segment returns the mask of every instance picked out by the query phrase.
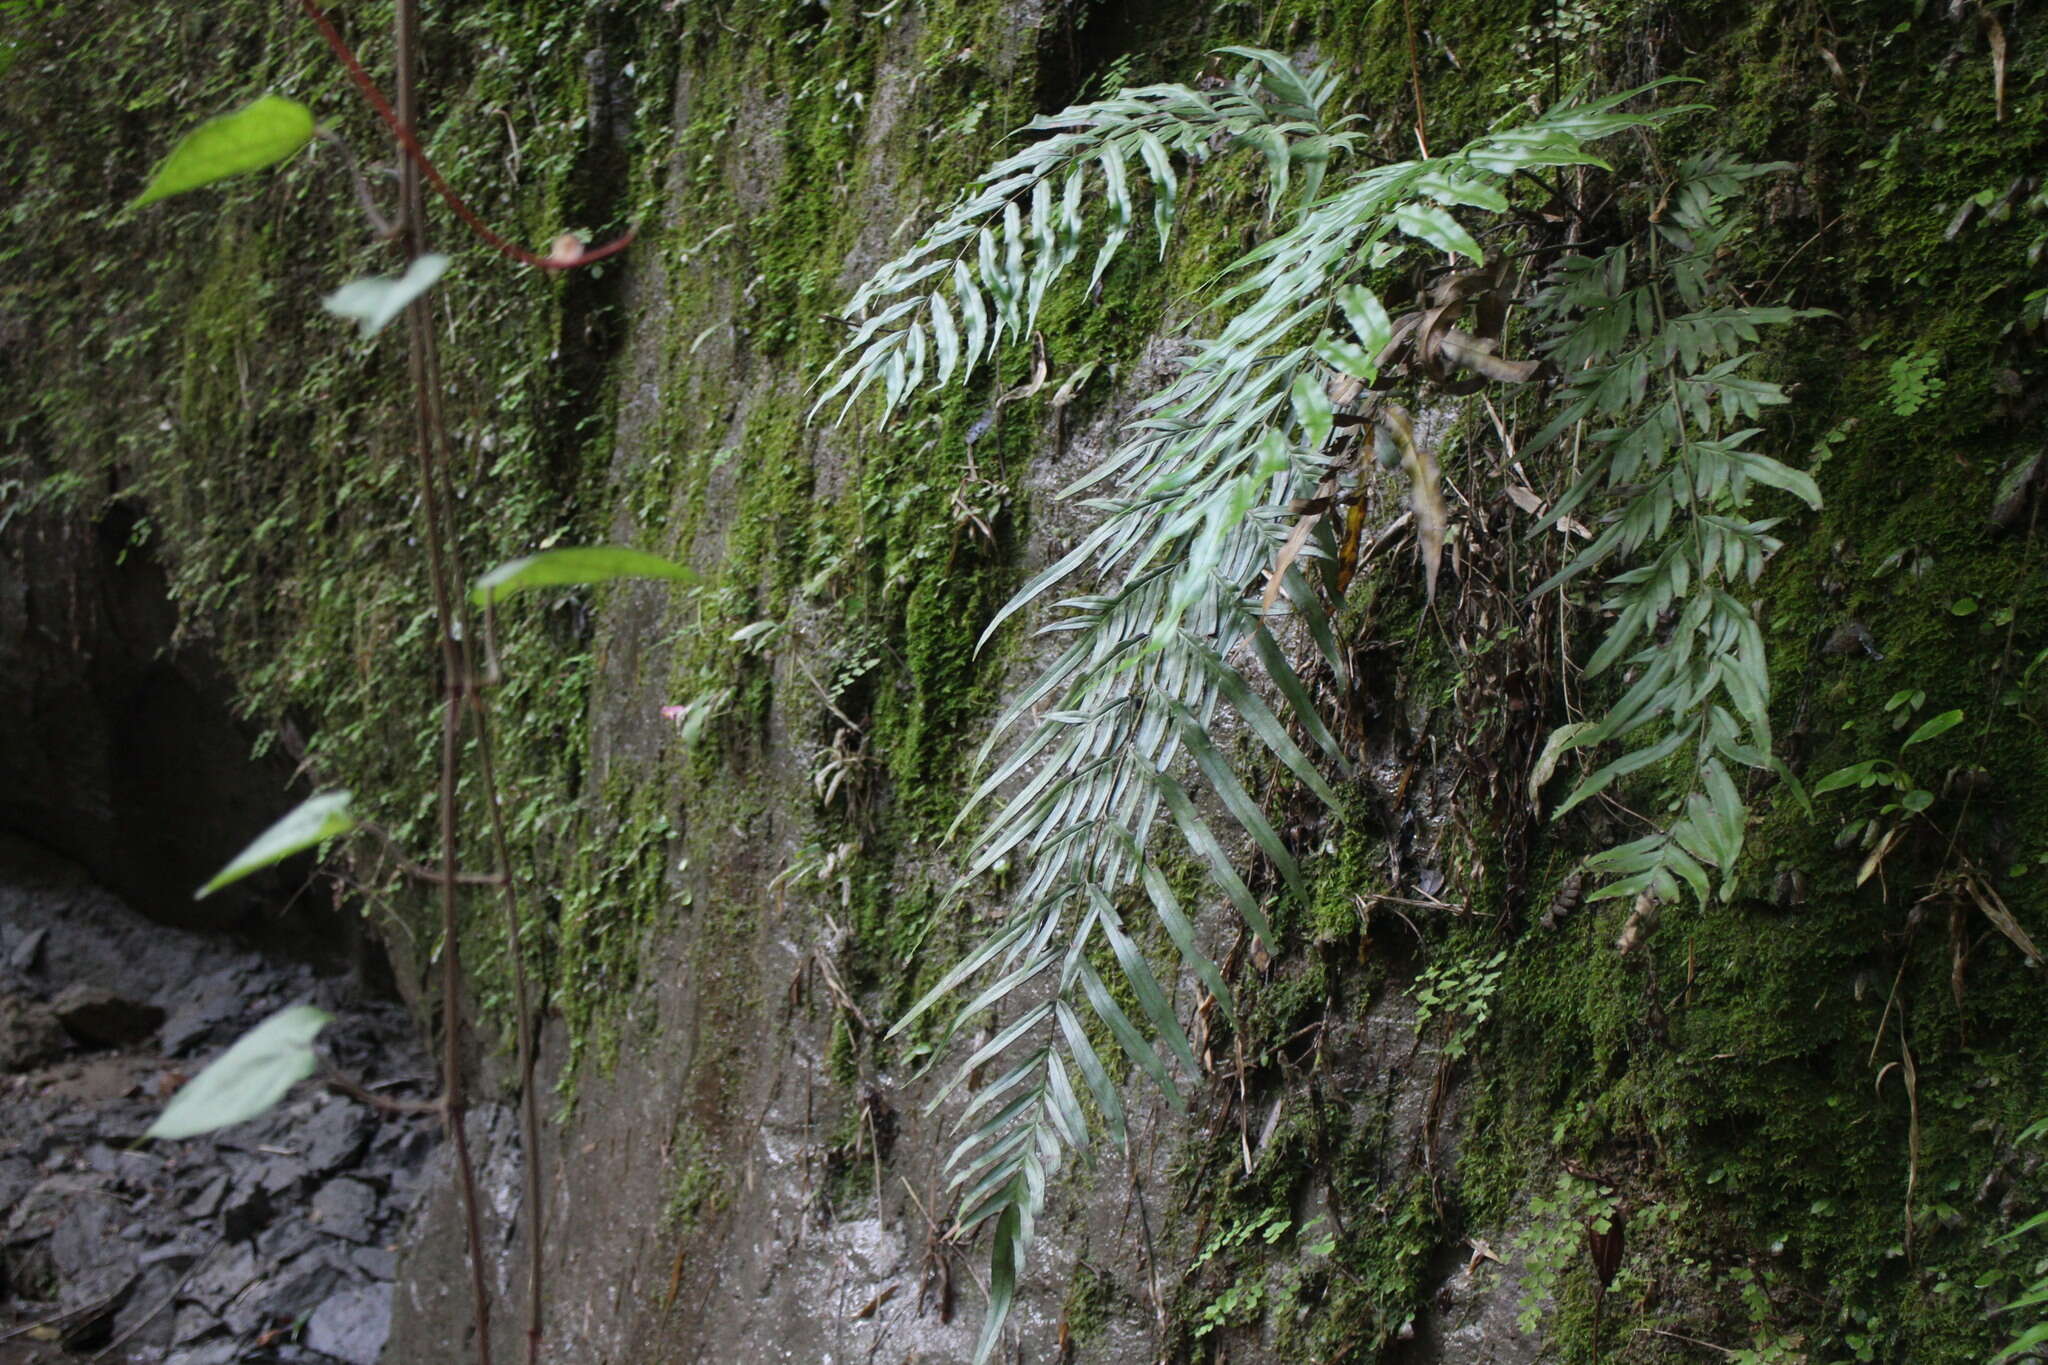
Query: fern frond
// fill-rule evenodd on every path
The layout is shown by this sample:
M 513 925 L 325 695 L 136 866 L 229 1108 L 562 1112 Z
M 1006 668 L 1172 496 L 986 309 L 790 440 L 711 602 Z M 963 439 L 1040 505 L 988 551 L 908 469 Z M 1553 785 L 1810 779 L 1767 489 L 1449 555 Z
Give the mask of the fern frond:
M 937 359 L 931 383 L 941 387 L 957 373 L 964 383 L 1005 337 L 1028 337 L 1050 285 L 1081 256 L 1091 188 L 1104 210 L 1088 287 L 1095 289 L 1134 226 L 1133 176 L 1150 180 L 1154 229 L 1163 255 L 1179 208 L 1177 164 L 1200 165 L 1221 151 L 1255 147 L 1266 158 L 1273 202 L 1285 198 L 1299 164 L 1301 202 L 1313 200 L 1330 161 L 1347 150 L 1360 134 L 1324 124 L 1323 107 L 1336 83 L 1324 73 L 1301 76 L 1278 54 L 1254 48 L 1225 48 L 1246 62 L 1228 89 L 1211 94 L 1176 84 L 1152 85 L 1033 120 L 1021 132 L 1049 134 L 993 166 L 907 253 L 881 268 L 855 292 L 845 314 L 857 332 L 825 371 L 830 382 L 812 412 L 846 391 L 848 405 L 879 377 L 885 385 L 885 412 L 920 386 L 924 369 L 908 360 L 924 353 L 928 333 Z
M 1273 200 L 1298 183 L 1300 204 L 1289 225 L 1224 272 L 1217 333 L 1189 344 L 1165 387 L 1140 401 L 1106 459 L 1065 491 L 1097 518 L 1081 540 L 1023 586 L 986 627 L 989 634 L 1078 574 L 1095 586 L 1058 602 L 1044 632 L 1065 645 L 997 722 L 988 745 L 1011 745 L 961 813 L 992 811 L 968 847 L 960 888 L 1016 858 L 1026 865 L 1003 926 L 921 999 L 899 1029 L 983 972 L 995 977 L 946 1022 L 945 1043 L 993 1013 L 1004 1016 L 933 1101 L 970 1087 L 954 1156 L 963 1230 L 994 1220 L 997 1274 L 976 1362 L 992 1349 L 1059 1154 L 1088 1140 L 1081 1090 L 1120 1142 L 1124 1108 L 1093 1040 L 1105 1036 L 1177 1104 L 1172 1062 L 1193 1069 L 1193 1048 L 1160 981 L 1123 922 L 1140 905 L 1160 923 L 1186 970 L 1229 1015 L 1229 990 L 1157 861 L 1155 837 L 1166 826 L 1269 949 L 1276 948 L 1263 904 L 1234 865 L 1231 849 L 1241 837 L 1276 871 L 1283 896 L 1303 894 L 1302 872 L 1216 736 L 1220 711 L 1234 712 L 1246 737 L 1328 804 L 1338 800 L 1303 741 L 1341 768 L 1344 755 L 1272 628 L 1291 614 L 1340 678 L 1344 658 L 1299 563 L 1276 559 L 1295 503 L 1344 470 L 1329 385 L 1375 381 L 1399 343 L 1385 307 L 1358 277 L 1418 246 L 1482 262 L 1482 236 L 1458 216 L 1503 213 L 1527 168 L 1602 164 L 1586 144 L 1615 132 L 1654 125 L 1682 110 L 1624 112 L 1635 90 L 1495 130 L 1453 155 L 1346 172 L 1338 164 L 1356 136 L 1324 118 L 1333 83 L 1255 49 L 1225 49 L 1248 64 L 1225 93 L 1157 85 L 1035 121 L 1045 137 L 997 165 L 907 253 L 863 285 L 848 308 L 858 331 L 828 372 L 820 404 L 882 384 L 884 414 L 924 381 L 964 383 L 1005 338 L 1027 337 L 1049 283 L 1080 257 L 1091 188 L 1104 205 L 1096 278 L 1131 229 L 1131 173 L 1148 177 L 1162 244 L 1177 210 L 1176 163 L 1200 163 L 1215 144 L 1254 147 L 1265 157 Z M 1702 316 L 1691 349 L 1712 353 L 1742 320 Z M 1139 1007 L 1133 1020 L 1100 977 L 1112 961 Z M 1255 594 L 1270 566 L 1282 580 L 1268 607 Z M 1255 657 L 1266 678 L 1257 686 L 1239 663 Z
M 1652 241 L 1618 246 L 1599 258 L 1566 260 L 1536 305 L 1553 332 L 1547 353 L 1566 378 L 1561 412 L 1524 451 L 1530 453 L 1579 428 L 1594 462 L 1538 527 L 1552 526 L 1607 487 L 1622 496 L 1603 531 L 1536 591 L 1538 595 L 1617 563 L 1650 557 L 1608 578 L 1602 606 L 1615 616 L 1586 669 L 1594 677 L 1625 664 L 1631 679 L 1604 715 L 1564 737 L 1557 752 L 1635 736 L 1638 744 L 1584 778 L 1555 812 L 1560 816 L 1628 774 L 1691 752 L 1679 815 L 1665 829 L 1594 857 L 1588 868 L 1615 877 L 1594 898 L 1649 895 L 1675 901 L 1681 881 L 1704 903 L 1713 897 L 1706 869 L 1720 870 L 1726 896 L 1749 814 L 1726 764 L 1783 771 L 1770 754 L 1770 678 L 1761 629 L 1732 589 L 1755 582 L 1781 543 L 1770 533 L 1776 522 L 1740 516 L 1754 483 L 1787 491 L 1817 510 L 1822 496 L 1811 476 L 1748 448 L 1759 428 L 1729 429 L 1787 401 L 1779 386 L 1738 374 L 1764 329 L 1819 315 L 1815 310 L 1731 305 L 1714 263 L 1739 222 L 1729 208 L 1744 183 L 1780 167 L 1732 163 L 1711 156 L 1687 162 L 1669 196 L 1671 211 Z

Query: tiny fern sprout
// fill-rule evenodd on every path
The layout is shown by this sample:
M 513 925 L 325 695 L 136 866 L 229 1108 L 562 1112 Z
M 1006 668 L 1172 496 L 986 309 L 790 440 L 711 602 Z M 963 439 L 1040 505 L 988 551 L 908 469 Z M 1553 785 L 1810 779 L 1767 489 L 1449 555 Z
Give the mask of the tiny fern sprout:
M 985 639 L 1076 574 L 1092 581 L 1039 628 L 1061 646 L 995 722 L 955 831 L 980 814 L 959 887 L 1001 876 L 1009 913 L 911 1008 L 899 1031 L 981 976 L 993 978 L 947 1017 L 939 1044 L 978 1031 L 984 1039 L 939 1086 L 933 1105 L 964 1095 L 949 1163 L 961 1231 L 994 1226 L 990 1304 L 974 1359 L 994 1350 L 1052 1176 L 1097 1124 L 1122 1143 L 1125 1108 L 1101 1047 L 1113 1047 L 1178 1106 L 1177 1076 L 1200 1068 L 1135 917 L 1149 915 L 1225 1020 L 1231 995 L 1163 861 L 1176 841 L 1269 952 L 1277 948 L 1266 907 L 1232 857 L 1247 843 L 1273 872 L 1277 897 L 1306 898 L 1305 875 L 1218 732 L 1226 712 L 1249 745 L 1334 809 L 1348 757 L 1316 705 L 1292 640 L 1343 687 L 1349 663 L 1322 596 L 1349 583 L 1375 445 L 1406 473 L 1428 594 L 1433 598 L 1448 518 L 1435 454 L 1384 391 L 1403 386 L 1413 403 L 1536 379 L 1540 363 L 1502 355 L 1509 285 L 1500 240 L 1538 218 L 1554 168 L 1604 168 L 1592 144 L 1621 132 L 1650 129 L 1696 105 L 1637 110 L 1650 86 L 1504 123 L 1451 155 L 1361 166 L 1354 120 L 1330 116 L 1334 79 L 1257 48 L 1227 48 L 1244 65 L 1222 90 L 1150 85 L 1033 121 L 1028 144 L 990 169 L 904 253 L 859 287 L 845 311 L 852 337 L 822 376 L 815 411 L 877 391 L 884 417 L 923 390 L 967 383 L 1004 342 L 1031 341 L 1048 288 L 1085 261 L 1091 291 L 1134 229 L 1139 187 L 1147 187 L 1160 250 L 1169 246 L 1188 169 L 1241 152 L 1261 163 L 1273 227 L 1196 305 L 1190 338 L 1160 388 L 1138 398 L 1101 462 L 1062 491 L 1093 515 L 1075 543 L 1023 586 L 986 626 Z M 1795 314 L 1719 303 L 1711 261 L 1733 225 L 1719 207 L 1755 169 L 1698 164 L 1676 194 L 1659 248 L 1679 261 L 1646 289 L 1683 306 L 1667 324 L 1644 296 L 1643 328 L 1600 292 L 1623 289 L 1640 252 L 1568 264 L 1546 295 L 1550 366 L 1570 376 L 1548 444 L 1579 423 L 1603 422 L 1621 436 L 1557 515 L 1606 488 L 1648 480 L 1664 503 L 1625 513 L 1559 581 L 1673 540 L 1683 546 L 1612 581 L 1624 614 L 1595 662 L 1600 670 L 1641 651 L 1665 604 L 1680 601 L 1689 643 L 1646 695 L 1625 697 L 1626 714 L 1559 738 L 1545 759 L 1661 721 L 1672 731 L 1637 767 L 1697 736 L 1699 798 L 1645 869 L 1655 883 L 1734 861 L 1742 809 L 1723 761 L 1768 763 L 1760 635 L 1731 588 L 1754 577 L 1776 542 L 1739 512 L 1748 486 L 1766 484 L 1818 501 L 1806 477 L 1745 448 L 1754 431 L 1727 429 L 1781 396 L 1737 372 L 1758 327 Z M 1437 282 L 1397 319 L 1373 286 L 1398 262 Z M 1705 681 L 1726 699 L 1693 713 Z M 1618 772 L 1581 785 L 1581 801 Z

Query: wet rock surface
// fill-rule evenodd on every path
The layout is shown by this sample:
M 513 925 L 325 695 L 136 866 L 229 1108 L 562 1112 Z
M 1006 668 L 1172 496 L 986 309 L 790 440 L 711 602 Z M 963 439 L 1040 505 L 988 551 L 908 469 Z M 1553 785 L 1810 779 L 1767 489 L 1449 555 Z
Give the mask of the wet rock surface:
M 397 1004 L 367 997 L 352 980 L 147 922 L 71 868 L 0 837 L 0 1365 L 92 1359 L 154 1365 L 286 1361 L 375 1363 L 389 1333 L 395 1243 L 436 1142 L 430 1118 L 389 1114 L 307 1084 L 265 1116 L 203 1137 L 172 1142 L 141 1139 L 169 1095 L 244 1031 L 285 1004 L 311 1003 L 337 1016 L 318 1044 L 333 1065 L 391 1099 L 426 1099 L 433 1074 Z

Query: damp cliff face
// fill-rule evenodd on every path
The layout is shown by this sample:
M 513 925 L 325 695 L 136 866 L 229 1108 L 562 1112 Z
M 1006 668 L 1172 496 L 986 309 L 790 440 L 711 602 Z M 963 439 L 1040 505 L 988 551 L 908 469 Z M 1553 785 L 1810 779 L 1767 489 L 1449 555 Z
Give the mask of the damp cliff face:
M 946 1113 L 926 1116 L 920 1035 L 882 1035 L 996 913 L 992 893 L 944 910 L 949 823 L 983 729 L 1037 657 L 1021 630 L 974 651 L 983 622 L 1079 523 L 1045 495 L 1102 449 L 1208 277 L 1265 230 L 1249 178 L 1198 182 L 1165 263 L 1127 252 L 1095 298 L 1056 289 L 1042 319 L 1050 381 L 966 442 L 1033 360 L 882 424 L 806 425 L 807 386 L 844 334 L 830 315 L 1034 114 L 1123 84 L 1198 79 L 1213 45 L 1250 41 L 1333 62 L 1387 158 L 1411 153 L 1417 84 L 1439 151 L 1559 81 L 1696 76 L 1702 105 L 1635 174 L 1713 147 L 1792 166 L 1765 186 L 1731 268 L 1760 301 L 1830 309 L 1763 358 L 1795 396 L 1768 441 L 1823 484 L 1826 510 L 1787 521 L 1757 612 L 1773 651 L 1782 755 L 1809 778 L 1899 750 L 1894 721 L 1962 709 L 1967 723 L 1921 765 L 1939 835 L 1909 838 L 1858 886 L 1867 850 L 1836 835 L 1879 803 L 1764 795 L 1730 904 L 1675 908 L 1633 953 L 1613 949 L 1629 908 L 1570 892 L 1582 856 L 1635 831 L 1631 811 L 1551 825 L 1496 794 L 1527 782 L 1506 760 L 1585 703 L 1497 626 L 1426 609 L 1413 561 L 1391 554 L 1360 575 L 1341 621 L 1368 681 L 1348 816 L 1291 825 L 1314 890 L 1263 961 L 1220 907 L 1200 927 L 1239 995 L 1241 1031 L 1215 1033 L 1185 1114 L 1132 1084 L 1133 1148 L 1062 1172 L 1013 1319 L 1022 1360 L 1535 1359 L 1665 1359 L 1687 1337 L 1766 1358 L 1979 1360 L 2005 1338 L 1985 1314 L 2023 1283 L 2032 1251 L 1992 1241 L 2048 1198 L 2020 1129 L 2048 1108 L 2029 1046 L 2046 1020 L 2040 981 L 1969 888 L 1975 875 L 2039 941 L 2039 690 L 2027 666 L 2047 644 L 2032 498 L 2043 433 L 2038 322 L 2022 323 L 2043 121 L 2040 17 L 2021 7 L 1906 17 L 1709 6 L 1570 5 L 1554 34 L 1456 6 L 1339 3 L 1209 11 L 1016 4 L 521 7 L 498 0 L 428 10 L 428 146 L 463 190 L 527 240 L 638 227 L 633 250 L 601 271 L 541 281 L 465 247 L 443 290 L 466 559 L 481 566 L 551 543 L 625 542 L 690 560 L 711 580 L 693 597 L 648 584 L 563 594 L 506 616 L 502 769 L 547 1005 L 544 1269 L 552 1360 L 963 1359 L 980 1315 L 986 1246 L 947 1238 Z M 340 281 L 385 267 L 328 152 L 269 178 L 114 218 L 178 129 L 267 89 L 306 99 L 372 163 L 384 145 L 311 35 L 287 8 L 227 0 L 177 8 L 70 5 L 7 21 L 18 47 L 0 93 L 9 234 L 0 299 L 9 550 L 35 514 L 90 526 L 113 498 L 169 576 L 183 636 L 217 655 L 253 719 L 415 848 L 430 834 L 434 660 L 412 515 L 400 342 L 353 345 L 316 305 Z M 452 1191 L 426 1197 L 397 1291 L 390 1362 L 462 1359 L 470 1319 Z M 525 1239 L 509 1125 L 480 1118 L 500 1359 L 516 1356 Z M 1515 538 L 1498 442 L 1483 412 L 1457 417 L 1444 446 L 1472 555 Z M 402 984 L 422 1001 L 434 929 L 405 891 L 358 869 Z M 507 1030 L 506 965 L 488 905 L 464 931 L 481 1023 Z M 1602 1298 L 1582 1230 L 1598 1185 L 1619 1191 L 1625 1239 Z M 1416 982 L 1461 981 L 1462 1060 L 1443 1016 L 1418 1029 Z M 387 16 L 375 6 L 341 18 L 373 63 Z M 9 572 L 79 574 L 15 552 Z M 475 1064 L 487 1086 L 511 1071 L 488 1047 Z M 1565 468 L 1514 470 L 1548 494 Z M 1056 411 L 1062 379 L 1099 366 Z

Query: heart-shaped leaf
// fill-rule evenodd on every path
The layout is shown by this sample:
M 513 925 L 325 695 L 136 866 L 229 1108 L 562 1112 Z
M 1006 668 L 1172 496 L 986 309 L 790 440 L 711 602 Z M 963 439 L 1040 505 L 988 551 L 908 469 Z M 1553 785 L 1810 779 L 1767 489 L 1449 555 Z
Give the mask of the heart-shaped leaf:
M 310 1044 L 333 1017 L 309 1005 L 294 1005 L 277 1012 L 242 1037 L 177 1092 L 144 1137 L 177 1139 L 211 1131 L 261 1115 L 276 1104 L 294 1084 L 311 1074 L 318 1062 Z
M 266 96 L 238 111 L 208 121 L 181 140 L 160 166 L 147 187 L 129 206 L 134 208 L 238 174 L 260 169 L 284 160 L 302 148 L 314 134 L 314 120 L 310 110 L 299 102 L 276 96 Z

